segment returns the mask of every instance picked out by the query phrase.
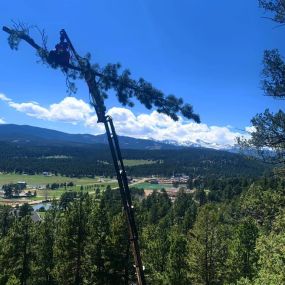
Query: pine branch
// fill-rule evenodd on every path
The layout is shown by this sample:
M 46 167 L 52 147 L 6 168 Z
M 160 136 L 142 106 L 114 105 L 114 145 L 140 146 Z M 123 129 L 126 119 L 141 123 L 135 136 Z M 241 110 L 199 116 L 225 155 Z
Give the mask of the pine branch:
M 189 104 L 184 104 L 183 99 L 175 97 L 174 95 L 165 95 L 159 90 L 152 86 L 152 84 L 141 78 L 137 81 L 130 78 L 131 74 L 129 70 L 125 70 L 119 74 L 120 64 L 109 64 L 105 67 L 101 69 L 99 65 L 91 65 L 90 60 L 90 55 L 85 57 L 81 57 L 77 54 L 72 46 L 71 47 L 75 57 L 69 64 L 62 66 L 49 62 L 49 52 L 46 47 L 46 42 L 43 43 L 44 47 L 42 47 L 35 42 L 34 39 L 29 36 L 28 30 L 17 26 L 12 29 L 4 26 L 2 30 L 9 34 L 8 42 L 12 49 L 17 49 L 20 41 L 23 40 L 37 50 L 38 54 L 44 63 L 47 64 L 53 68 L 59 68 L 66 74 L 68 86 L 71 92 L 76 92 L 75 84 L 70 81 L 73 80 L 85 78 L 89 86 L 88 80 L 93 80 L 100 92 L 102 100 L 108 97 L 106 92 L 111 89 L 115 90 L 119 102 L 123 105 L 133 107 L 134 105 L 132 98 L 135 98 L 148 109 L 156 108 L 157 112 L 165 114 L 169 116 L 175 121 L 179 120 L 178 113 L 187 118 L 199 123 L 200 119 L 198 115 L 193 112 L 193 107 Z M 91 77 L 88 79 L 88 73 Z M 44 40 L 43 34 L 41 34 Z

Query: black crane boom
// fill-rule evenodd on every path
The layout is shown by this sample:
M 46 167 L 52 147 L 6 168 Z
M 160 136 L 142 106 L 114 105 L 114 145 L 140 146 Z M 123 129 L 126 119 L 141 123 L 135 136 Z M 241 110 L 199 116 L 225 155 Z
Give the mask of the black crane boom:
M 84 73 L 85 80 L 89 88 L 95 110 L 98 118 L 98 122 L 104 123 L 105 128 L 116 174 L 119 186 L 120 193 L 125 214 L 126 215 L 130 241 L 132 248 L 135 264 L 138 285 L 144 285 L 146 284 L 138 240 L 138 233 L 135 221 L 134 212 L 127 176 L 119 144 L 118 137 L 116 133 L 112 118 L 106 114 L 106 109 L 103 98 L 101 95 L 96 83 L 96 75 L 88 62 L 82 61 L 72 44 L 64 29 L 60 31 L 61 35 L 65 38 L 79 65 Z

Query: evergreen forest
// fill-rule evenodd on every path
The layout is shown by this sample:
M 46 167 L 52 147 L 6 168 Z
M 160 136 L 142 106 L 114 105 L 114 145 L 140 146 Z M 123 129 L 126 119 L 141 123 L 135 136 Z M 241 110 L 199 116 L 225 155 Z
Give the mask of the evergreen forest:
M 239 178 L 204 181 L 203 185 L 211 190 L 205 191 L 203 186 L 192 194 L 186 193 L 182 188 L 173 203 L 164 190 L 154 192 L 146 198 L 142 200 L 143 190 L 134 188 L 130 190 L 133 197 L 147 284 L 212 284 L 252 284 L 284 284 L 285 276 L 284 246 L 285 200 L 284 190 L 285 180 L 269 175 L 260 179 Z M 41 215 L 42 221 L 33 221 L 32 216 L 32 208 L 26 204 L 17 209 L 13 209 L 8 206 L 0 206 L 0 284 L 18 285 L 40 284 L 56 284 L 60 285 L 77 284 L 132 284 L 136 279 L 131 251 L 129 245 L 127 229 L 119 192 L 107 187 L 105 191 L 95 195 L 67 193 L 61 197 L 60 201 L 54 201 L 50 209 Z

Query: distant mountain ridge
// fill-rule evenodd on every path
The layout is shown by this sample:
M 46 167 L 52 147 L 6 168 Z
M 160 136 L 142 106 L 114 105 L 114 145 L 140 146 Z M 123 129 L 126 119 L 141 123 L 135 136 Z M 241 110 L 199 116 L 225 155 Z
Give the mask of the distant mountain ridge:
M 24 144 L 48 145 L 63 144 L 74 145 L 103 144 L 107 146 L 108 142 L 106 134 L 97 135 L 85 134 L 71 134 L 55 130 L 27 125 L 3 124 L 0 127 L 0 141 Z M 179 143 L 174 140 L 166 140 L 160 141 L 152 139 L 140 139 L 124 136 L 119 136 L 120 146 L 124 149 L 143 149 L 147 150 L 174 149 L 188 148 L 189 147 L 208 148 L 218 150 L 224 150 L 235 153 L 239 152 L 239 148 L 232 145 L 224 146 L 214 143 L 209 143 L 202 140 L 197 140 L 196 142 L 188 141 L 183 143 Z
M 104 134 L 100 135 L 80 134 L 70 134 L 63 132 L 50 129 L 43 128 L 26 125 L 2 124 L 0 127 L 0 141 L 24 144 L 49 145 L 62 144 L 74 145 L 78 144 L 81 145 L 88 144 L 86 145 L 95 144 L 108 144 L 107 136 Z M 146 149 L 150 150 L 159 149 L 174 149 L 181 148 L 181 146 L 157 141 L 145 139 L 139 139 L 123 136 L 119 136 L 120 146 L 125 149 Z
M 29 126 L 9 125 L 0 125 L 0 172 L 39 173 L 46 171 L 74 177 L 78 177 L 100 175 L 114 176 L 114 170 L 112 164 L 112 160 L 105 135 L 94 136 L 86 134 L 68 134 L 53 130 Z M 153 161 L 154 163 L 143 165 L 128 166 L 128 173 L 132 176 L 142 177 L 154 175 L 159 175 L 167 177 L 171 176 L 174 172 L 214 177 L 249 176 L 256 177 L 267 171 L 271 170 L 259 160 L 248 159 L 244 156 L 237 153 L 200 147 L 187 147 L 148 140 L 123 137 L 119 137 L 123 155 L 126 161 L 143 160 Z
M 226 150 L 230 151 L 235 150 L 239 147 L 235 146 L 229 145 L 222 145 L 215 143 L 210 143 L 199 139 L 194 142 L 189 140 L 190 141 L 185 141 L 181 143 L 176 142 L 178 141 L 172 140 L 166 140 L 160 141 L 166 144 L 177 145 L 175 146 L 192 147 L 209 148 L 217 150 Z

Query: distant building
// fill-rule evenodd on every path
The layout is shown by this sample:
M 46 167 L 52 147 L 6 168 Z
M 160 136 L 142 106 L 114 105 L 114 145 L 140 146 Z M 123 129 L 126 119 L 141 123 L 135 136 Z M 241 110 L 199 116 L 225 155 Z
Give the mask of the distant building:
M 159 180 L 154 178 L 146 180 L 146 182 L 153 184 L 159 184 Z
M 169 188 L 165 190 L 165 191 L 172 202 L 174 202 L 180 192 L 182 191 L 188 194 L 192 194 L 196 191 L 195 190 L 191 190 L 180 188 Z M 155 191 L 161 192 L 161 190 L 145 189 L 144 192 L 144 197 L 146 198 L 150 195 Z
M 174 184 L 172 183 L 186 184 L 188 182 L 189 178 L 189 176 L 183 175 L 175 175 L 177 176 L 173 176 L 170 178 L 163 178 L 159 179 L 159 183 L 162 184 Z

